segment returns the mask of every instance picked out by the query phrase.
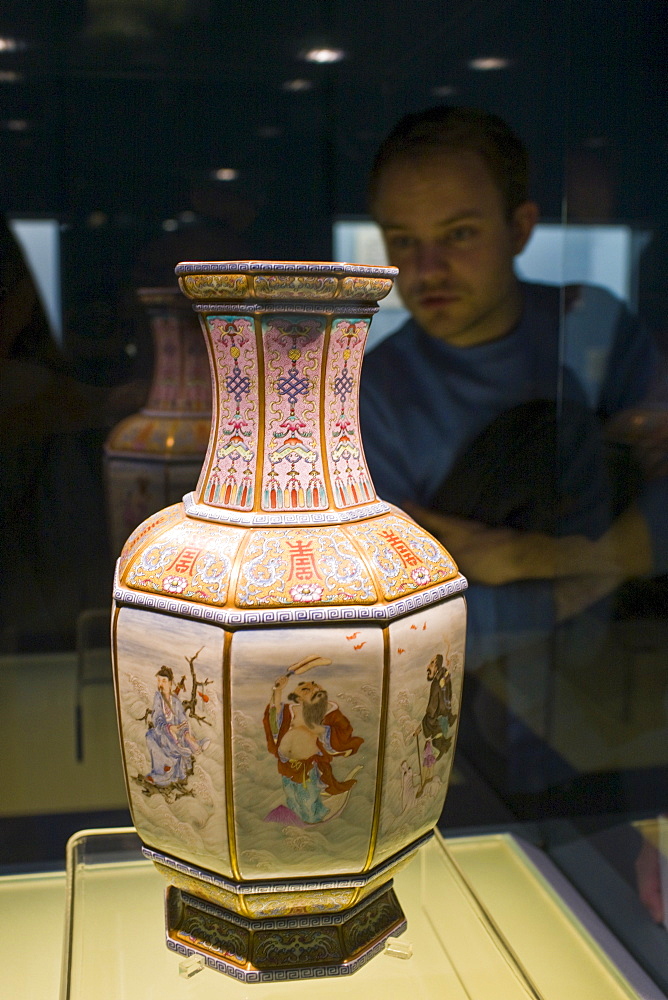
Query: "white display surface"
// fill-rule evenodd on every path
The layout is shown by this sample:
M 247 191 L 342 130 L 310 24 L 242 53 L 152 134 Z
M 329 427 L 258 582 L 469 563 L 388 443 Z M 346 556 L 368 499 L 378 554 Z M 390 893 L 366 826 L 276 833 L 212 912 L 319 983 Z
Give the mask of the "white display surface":
M 6 876 L 0 878 L 0 997 L 4 1000 L 58 1000 L 59 990 L 64 922 L 66 905 L 66 874 L 62 872 Z
M 395 889 L 408 920 L 408 931 L 398 939 L 396 951 L 413 953 L 404 958 L 382 953 L 350 977 L 246 985 L 205 967 L 189 976 L 197 965 L 169 951 L 164 944 L 163 880 L 150 863 L 141 860 L 111 861 L 89 850 L 99 830 L 76 835 L 70 843 L 69 865 L 70 883 L 68 927 L 61 1000 L 109 1000 L 118 998 L 216 1000 L 249 998 L 279 1000 L 341 996 L 370 1000 L 409 996 L 453 1000 L 565 1000 L 657 1000 L 661 996 L 626 954 L 625 968 L 632 969 L 635 988 L 621 974 L 591 934 L 559 895 L 519 841 L 504 834 L 432 840 L 395 880 Z

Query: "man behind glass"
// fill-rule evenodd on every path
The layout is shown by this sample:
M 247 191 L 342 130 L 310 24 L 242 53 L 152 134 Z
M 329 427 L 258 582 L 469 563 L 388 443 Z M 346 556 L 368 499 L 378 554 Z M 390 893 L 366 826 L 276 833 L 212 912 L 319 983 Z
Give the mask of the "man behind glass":
M 528 195 L 528 156 L 522 143 L 501 118 L 476 109 L 440 106 L 402 119 L 382 145 L 374 163 L 370 188 L 371 210 L 383 233 L 390 262 L 399 268 L 398 288 L 413 318 L 369 353 L 363 368 L 360 415 L 368 464 L 380 496 L 407 509 L 443 542 L 469 580 L 468 667 L 504 660 L 508 684 L 517 688 L 530 716 L 532 703 L 542 707 L 556 624 L 563 621 L 559 639 L 574 650 L 583 649 L 582 611 L 588 607 L 584 643 L 589 654 L 604 627 L 610 606 L 601 600 L 626 578 L 650 572 L 663 490 L 632 496 L 627 478 L 616 484 L 609 474 L 604 429 L 611 417 L 639 403 L 646 392 L 654 359 L 650 343 L 621 303 L 605 292 L 572 285 L 564 289 L 518 281 L 513 259 L 526 247 L 539 213 Z M 560 362 L 560 320 L 577 313 L 579 326 L 594 302 L 593 324 L 605 322 L 605 364 L 593 394 L 578 373 Z M 528 785 L 524 764 L 521 785 Z

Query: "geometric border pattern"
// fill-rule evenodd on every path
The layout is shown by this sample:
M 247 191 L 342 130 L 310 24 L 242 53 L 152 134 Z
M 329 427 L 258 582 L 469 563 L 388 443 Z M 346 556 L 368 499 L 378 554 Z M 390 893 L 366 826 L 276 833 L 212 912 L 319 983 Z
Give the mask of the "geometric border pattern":
M 433 837 L 431 830 L 369 871 L 362 874 L 342 876 L 324 876 L 317 878 L 295 877 L 288 879 L 278 879 L 259 881 L 237 882 L 181 861 L 154 849 L 144 846 L 141 853 L 148 859 L 194 879 L 242 896 L 268 893 L 313 892 L 334 889 L 362 888 L 412 854 Z M 242 917 L 235 915 L 234 920 L 243 921 Z M 263 917 L 263 926 L 268 926 L 265 921 Z
M 382 940 L 354 960 L 342 965 L 323 966 L 271 971 L 250 970 L 246 971 L 223 960 L 204 955 L 186 946 L 167 937 L 166 942 L 168 948 L 184 957 L 198 956 L 203 957 L 206 966 L 246 984 L 277 982 L 295 982 L 301 980 L 324 978 L 345 977 L 353 974 L 366 964 L 376 955 L 384 950 L 386 941 Z M 407 924 L 405 920 L 393 930 L 393 935 L 400 935 L 406 930 Z
M 321 314 L 331 315 L 333 311 L 336 316 L 374 316 L 379 310 L 378 306 L 335 300 L 316 301 L 305 303 L 277 300 L 278 301 L 236 303 L 232 302 L 211 302 L 207 303 L 197 302 L 192 305 L 193 310 L 198 313 L 213 313 L 254 314 L 275 313 Z
M 356 622 L 390 621 L 450 597 L 466 589 L 468 585 L 465 577 L 460 574 L 455 578 L 437 586 L 389 603 L 385 605 L 333 607 L 301 607 L 277 609 L 255 609 L 249 610 L 218 608 L 128 589 L 119 583 L 117 566 L 114 583 L 113 596 L 117 604 L 151 609 L 203 621 L 230 626 L 257 626 L 289 623 L 340 622 L 348 624 Z
M 205 262 L 186 262 L 178 264 L 175 268 L 175 275 L 196 274 L 227 274 L 232 273 L 277 274 L 289 273 L 301 276 L 323 274 L 387 278 L 395 278 L 398 272 L 397 268 L 392 266 L 378 266 L 351 264 L 343 262 L 321 262 L 317 263 L 303 262 L 234 261 L 216 262 L 203 261 Z
M 187 515 L 202 520 L 208 520 L 235 525 L 256 526 L 311 525 L 325 525 L 352 522 L 387 513 L 392 509 L 383 500 L 352 509 L 337 511 L 281 512 L 267 514 L 238 512 L 196 503 L 194 491 L 183 496 L 184 509 Z

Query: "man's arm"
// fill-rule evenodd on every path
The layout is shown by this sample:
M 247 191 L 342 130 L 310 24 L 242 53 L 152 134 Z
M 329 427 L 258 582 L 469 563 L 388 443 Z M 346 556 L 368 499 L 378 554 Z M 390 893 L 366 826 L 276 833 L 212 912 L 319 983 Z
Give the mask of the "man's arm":
M 483 524 L 445 515 L 413 505 L 406 505 L 406 510 L 439 539 L 455 559 L 461 572 L 473 583 L 496 586 L 523 580 L 552 580 L 556 582 L 555 593 L 559 618 L 568 617 L 606 595 L 627 578 L 648 573 L 652 563 L 650 537 L 646 522 L 638 507 L 631 505 L 599 539 L 592 540 L 583 535 L 556 537 L 538 532 L 525 532 L 504 528 L 490 528 Z

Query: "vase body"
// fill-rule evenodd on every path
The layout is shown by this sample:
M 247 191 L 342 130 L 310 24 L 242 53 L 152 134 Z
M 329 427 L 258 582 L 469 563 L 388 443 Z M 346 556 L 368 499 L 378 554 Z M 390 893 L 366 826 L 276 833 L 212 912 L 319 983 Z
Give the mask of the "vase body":
M 147 853 L 166 877 L 167 945 L 182 954 L 203 953 L 208 964 L 245 981 L 349 973 L 366 961 L 406 924 L 391 886 L 392 872 L 408 860 L 439 819 L 449 778 L 459 713 L 465 637 L 465 581 L 445 549 L 405 514 L 377 498 L 364 459 L 357 414 L 359 381 L 367 329 L 378 299 L 388 292 L 396 269 L 337 264 L 215 263 L 179 264 L 179 283 L 200 317 L 213 372 L 214 400 L 209 446 L 195 491 L 140 525 L 129 538 L 116 565 L 112 641 L 121 738 L 131 811 Z
M 118 554 L 129 533 L 149 515 L 181 499 L 196 484 L 207 447 L 211 422 L 211 377 L 207 353 L 197 318 L 177 287 L 157 289 L 140 289 L 137 294 L 148 316 L 154 348 L 154 369 L 147 402 L 141 411 L 124 419 L 112 429 L 105 443 L 105 471 L 110 537 L 114 555 Z

